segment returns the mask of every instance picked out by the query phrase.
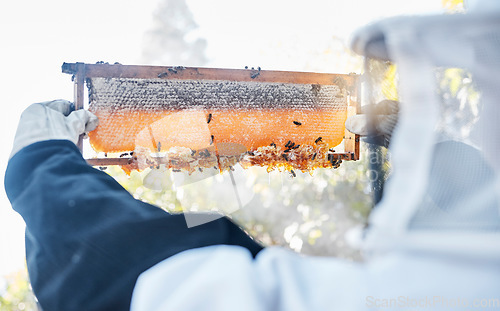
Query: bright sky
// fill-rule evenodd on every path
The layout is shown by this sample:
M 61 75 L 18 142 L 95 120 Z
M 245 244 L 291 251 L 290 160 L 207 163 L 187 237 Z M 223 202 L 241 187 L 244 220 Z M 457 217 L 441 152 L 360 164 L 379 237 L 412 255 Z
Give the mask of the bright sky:
M 19 215 L 13 212 L 4 191 L 3 180 L 9 154 L 20 114 L 30 103 L 60 98 L 72 100 L 73 92 L 70 76 L 61 73 L 62 62 L 79 62 L 94 63 L 98 61 L 119 62 L 123 64 L 142 64 L 141 57 L 143 33 L 152 27 L 151 19 L 153 11 L 161 0 L 88 0 L 84 2 L 72 0 L 20 1 L 3 1 L 0 5 L 0 58 L 2 65 L 0 76 L 0 102 L 3 109 L 0 118 L 0 130 L 2 134 L 0 157 L 0 276 L 24 266 L 24 223 Z M 396 0 L 301 0 L 261 0 L 245 1 L 223 0 L 187 0 L 199 26 L 199 32 L 208 42 L 209 67 L 242 68 L 246 65 L 279 70 L 342 72 L 339 62 L 331 62 L 320 52 L 328 50 L 334 36 L 344 39 L 356 28 L 372 20 L 392 15 L 420 13 L 440 10 L 441 0 L 400 1 Z M 186 65 L 182 64 L 163 64 L 168 65 Z

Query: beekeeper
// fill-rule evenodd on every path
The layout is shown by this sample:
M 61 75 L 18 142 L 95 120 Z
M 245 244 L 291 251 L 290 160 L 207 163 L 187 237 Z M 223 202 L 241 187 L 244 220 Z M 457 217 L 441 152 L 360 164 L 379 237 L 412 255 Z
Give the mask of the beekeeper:
M 217 310 L 393 310 L 398 309 L 447 310 L 500 309 L 500 267 L 497 261 L 481 256 L 451 255 L 437 251 L 420 251 L 416 248 L 395 248 L 362 263 L 330 258 L 309 257 L 276 247 L 264 248 L 228 219 L 208 214 L 196 214 L 189 216 L 206 219 L 199 226 L 187 228 L 183 215 L 171 215 L 156 207 L 135 199 L 110 176 L 87 165 L 75 144 L 80 135 L 93 130 L 98 124 L 97 117 L 85 110 L 73 111 L 71 103 L 63 100 L 32 104 L 22 114 L 5 177 L 5 189 L 14 209 L 23 216 L 26 226 L 26 244 L 28 269 L 33 290 L 44 310 Z M 358 117 L 347 124 L 355 132 L 367 127 L 363 119 Z M 365 42 L 379 38 L 380 33 L 367 29 Z M 387 117 L 374 118 L 385 123 Z

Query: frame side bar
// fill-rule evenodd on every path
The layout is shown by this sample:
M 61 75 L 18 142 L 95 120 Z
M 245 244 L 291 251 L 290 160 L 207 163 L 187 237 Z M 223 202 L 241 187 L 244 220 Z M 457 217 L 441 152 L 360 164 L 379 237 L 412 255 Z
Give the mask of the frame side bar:
M 75 110 L 84 109 L 84 93 L 85 71 L 85 63 L 76 63 L 74 75 L 74 100 Z M 83 134 L 79 138 L 77 145 L 78 149 L 83 153 Z M 63 69 L 64 71 L 64 64 Z
M 353 85 L 349 90 L 347 113 L 348 117 L 356 115 L 360 110 L 360 80 L 358 75 L 351 75 L 355 77 L 355 81 Z M 352 133 L 345 129 L 344 142 L 344 151 L 352 154 L 351 160 L 359 160 L 360 156 L 360 136 L 356 134 Z

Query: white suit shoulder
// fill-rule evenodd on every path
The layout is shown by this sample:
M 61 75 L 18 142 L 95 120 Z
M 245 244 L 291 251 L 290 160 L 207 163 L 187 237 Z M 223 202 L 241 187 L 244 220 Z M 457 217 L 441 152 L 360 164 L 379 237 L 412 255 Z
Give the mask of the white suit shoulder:
M 132 310 L 298 310 L 354 310 L 362 308 L 365 292 L 363 288 L 366 283 L 362 278 L 361 265 L 331 258 L 306 257 L 290 251 L 275 247 L 266 248 L 254 259 L 246 249 L 234 246 L 212 246 L 183 252 L 159 263 L 142 274 L 137 282 L 132 299 Z

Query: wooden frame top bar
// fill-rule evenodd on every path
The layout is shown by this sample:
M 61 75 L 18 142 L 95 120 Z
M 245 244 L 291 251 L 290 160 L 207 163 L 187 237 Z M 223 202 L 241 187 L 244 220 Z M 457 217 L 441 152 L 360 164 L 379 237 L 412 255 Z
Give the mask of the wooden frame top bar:
M 174 66 L 152 66 L 109 64 L 64 63 L 62 66 L 63 73 L 72 74 L 76 74 L 78 66 L 84 66 L 85 78 L 115 78 L 162 79 L 199 80 L 222 80 L 235 81 L 287 83 L 302 84 L 337 85 L 350 89 L 355 86 L 358 76 L 355 74 L 336 74 L 305 72 L 277 71 L 250 69 L 228 69 Z

